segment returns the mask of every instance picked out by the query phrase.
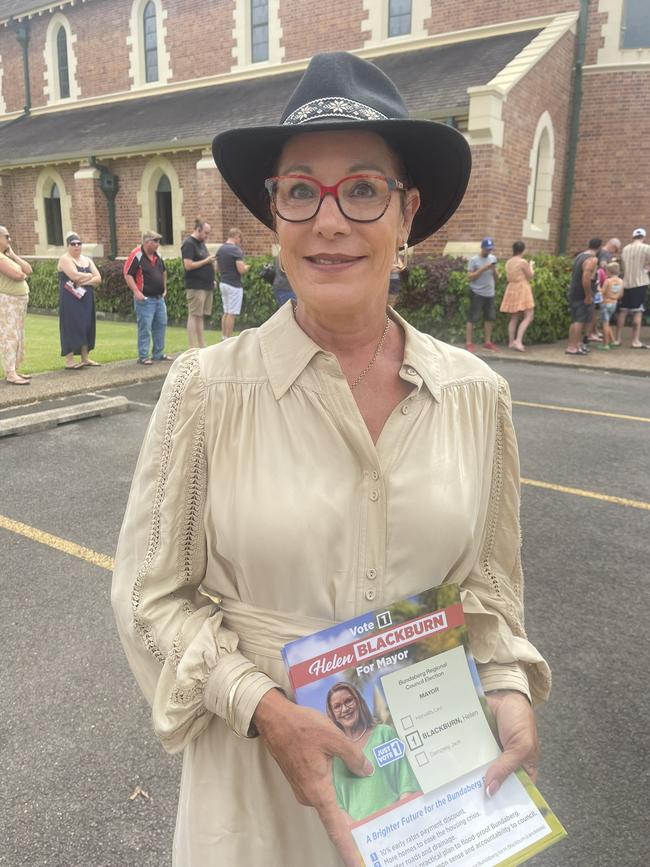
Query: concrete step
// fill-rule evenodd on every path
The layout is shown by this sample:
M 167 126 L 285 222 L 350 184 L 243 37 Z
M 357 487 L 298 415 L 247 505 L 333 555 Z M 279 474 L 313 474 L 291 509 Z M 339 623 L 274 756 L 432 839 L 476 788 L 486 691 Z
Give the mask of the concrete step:
M 6 418 L 0 420 L 0 437 L 25 434 L 40 431 L 60 425 L 98 416 L 106 416 L 126 412 L 129 406 L 129 400 L 123 396 L 116 396 L 97 399 L 71 405 L 66 405 L 38 412 Z

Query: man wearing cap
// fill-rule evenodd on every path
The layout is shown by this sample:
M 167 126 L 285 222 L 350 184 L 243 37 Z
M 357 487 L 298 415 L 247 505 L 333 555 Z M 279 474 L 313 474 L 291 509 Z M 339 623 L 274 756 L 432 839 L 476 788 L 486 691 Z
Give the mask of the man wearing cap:
M 157 253 L 162 235 L 152 230 L 144 231 L 142 244 L 134 249 L 126 260 L 123 271 L 126 282 L 133 294 L 138 332 L 138 362 L 145 365 L 152 365 L 152 360 L 149 356 L 150 345 L 153 340 L 153 361 L 171 360 L 164 352 L 164 346 L 167 321 L 167 311 L 165 301 L 167 290 L 167 273 L 163 260 Z
M 643 228 L 636 228 L 633 232 L 633 241 L 623 248 L 622 255 L 623 282 L 624 290 L 617 316 L 616 333 L 616 340 L 613 346 L 620 346 L 623 329 L 628 314 L 632 314 L 632 349 L 650 349 L 648 345 L 641 342 L 640 337 L 643 313 L 644 313 L 649 280 L 648 271 L 650 267 L 650 246 L 645 241 L 647 231 Z
M 242 277 L 251 267 L 244 262 L 241 246 L 242 240 L 241 231 L 237 228 L 231 228 L 225 243 L 220 246 L 217 252 L 217 259 L 220 278 L 220 288 L 223 306 L 223 314 L 221 324 L 222 336 L 224 340 L 232 336 L 236 317 L 241 311 L 243 296 Z
M 485 237 L 481 242 L 480 254 L 472 257 L 469 261 L 468 266 L 471 294 L 470 306 L 468 318 L 466 325 L 466 349 L 472 352 L 476 349 L 473 340 L 473 326 L 479 321 L 482 313 L 484 321 L 484 348 L 493 351 L 498 351 L 491 339 L 493 323 L 496 317 L 496 311 L 494 299 L 495 294 L 497 257 L 492 253 L 495 247 L 492 237 Z

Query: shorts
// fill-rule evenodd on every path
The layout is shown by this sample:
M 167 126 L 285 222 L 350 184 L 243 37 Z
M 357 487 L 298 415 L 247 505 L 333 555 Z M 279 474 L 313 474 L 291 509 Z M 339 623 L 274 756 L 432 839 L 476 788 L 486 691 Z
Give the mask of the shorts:
M 226 283 L 220 282 L 219 286 L 220 288 L 223 305 L 223 310 L 224 314 L 239 315 L 241 310 L 243 298 L 243 287 L 234 287 Z
M 600 306 L 601 321 L 604 323 L 609 323 L 611 320 L 616 310 L 617 306 L 617 302 L 612 303 L 608 302 L 606 303 L 602 303 Z
M 645 307 L 646 295 L 648 286 L 640 286 L 624 289 L 622 298 L 620 304 L 620 310 L 625 313 L 636 313 L 645 311 Z
M 471 292 L 470 307 L 468 317 L 468 321 L 475 325 L 480 319 L 482 313 L 485 321 L 494 321 L 496 318 L 496 309 L 494 296 L 487 297 L 478 295 L 474 292 Z
M 200 289 L 186 289 L 186 294 L 188 314 L 194 316 L 210 316 L 212 311 L 213 301 L 213 291 Z
M 571 315 L 571 322 L 586 324 L 591 322 L 593 314 L 593 304 L 585 304 L 584 301 L 570 301 Z

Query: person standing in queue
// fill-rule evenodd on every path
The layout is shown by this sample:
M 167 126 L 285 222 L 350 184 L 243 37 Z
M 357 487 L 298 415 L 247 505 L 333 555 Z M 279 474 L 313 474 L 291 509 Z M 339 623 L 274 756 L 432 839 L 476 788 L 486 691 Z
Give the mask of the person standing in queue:
M 218 269 L 220 277 L 220 288 L 223 305 L 223 313 L 221 322 L 222 338 L 226 340 L 232 336 L 236 317 L 240 314 L 243 298 L 242 276 L 248 271 L 250 266 L 245 263 L 241 247 L 242 239 L 241 231 L 237 228 L 230 228 L 226 242 L 219 247 L 217 254 Z
M 483 348 L 494 352 L 499 349 L 492 341 L 492 334 L 493 324 L 496 318 L 495 297 L 497 270 L 497 259 L 493 252 L 495 247 L 492 237 L 486 237 L 481 241 L 480 253 L 470 259 L 468 265 L 468 273 L 470 289 L 470 304 L 466 328 L 466 349 L 471 352 L 475 352 L 474 337 L 474 326 L 479 322 L 482 314 L 483 318 L 484 339 Z
M 204 325 L 204 317 L 210 317 L 212 310 L 215 282 L 214 258 L 208 251 L 206 241 L 211 230 L 210 223 L 200 218 L 196 219 L 193 231 L 182 243 L 181 254 L 183 261 L 186 296 L 188 310 L 187 325 L 188 342 L 189 348 L 205 346 Z
M 165 300 L 167 292 L 167 271 L 163 260 L 158 251 L 162 235 L 152 230 L 144 231 L 142 244 L 134 249 L 125 262 L 123 271 L 126 282 L 133 294 L 138 332 L 138 363 L 151 366 L 152 360 L 149 356 L 150 347 L 153 342 L 153 362 L 172 360 L 164 351 L 167 320 L 167 312 Z
M 29 296 L 29 287 L 26 280 L 32 273 L 31 265 L 15 253 L 12 247 L 10 233 L 5 226 L 0 225 L 0 360 L 4 370 L 5 380 L 8 384 L 22 386 L 29 385 L 31 377 L 17 372 L 17 367 L 22 363 L 24 355 L 24 332 Z

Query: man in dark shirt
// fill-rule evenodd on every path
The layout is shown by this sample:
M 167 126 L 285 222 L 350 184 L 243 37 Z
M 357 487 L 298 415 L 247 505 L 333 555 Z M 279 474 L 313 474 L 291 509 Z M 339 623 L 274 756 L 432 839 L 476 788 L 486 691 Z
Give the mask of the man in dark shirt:
M 221 324 L 222 336 L 224 340 L 232 336 L 236 316 L 240 314 L 243 296 L 242 277 L 250 268 L 243 260 L 243 253 L 241 247 L 242 238 L 241 231 L 236 228 L 231 228 L 226 242 L 219 247 L 217 254 L 218 269 L 220 276 L 220 288 L 223 304 L 223 314 Z
M 594 238 L 589 241 L 588 249 L 577 255 L 574 260 L 570 288 L 571 324 L 569 334 L 568 345 L 564 353 L 575 356 L 584 355 L 588 350 L 582 344 L 582 332 L 591 324 L 593 309 L 593 300 L 598 287 L 598 277 L 597 273 L 598 257 L 603 241 L 599 238 Z
M 138 332 L 138 362 L 145 365 L 152 365 L 152 360 L 149 356 L 150 345 L 153 340 L 153 361 L 169 361 L 171 358 L 163 353 L 167 321 L 167 312 L 165 300 L 167 289 L 167 272 L 163 261 L 158 252 L 161 235 L 153 230 L 144 231 L 142 245 L 134 249 L 126 260 L 123 271 L 126 282 L 133 294 Z
M 215 280 L 214 259 L 209 253 L 205 243 L 209 235 L 211 226 L 199 217 L 195 222 L 193 231 L 181 244 L 181 255 L 183 260 L 185 284 L 188 313 L 187 323 L 188 343 L 190 348 L 205 346 L 204 329 L 204 316 L 211 316 Z

